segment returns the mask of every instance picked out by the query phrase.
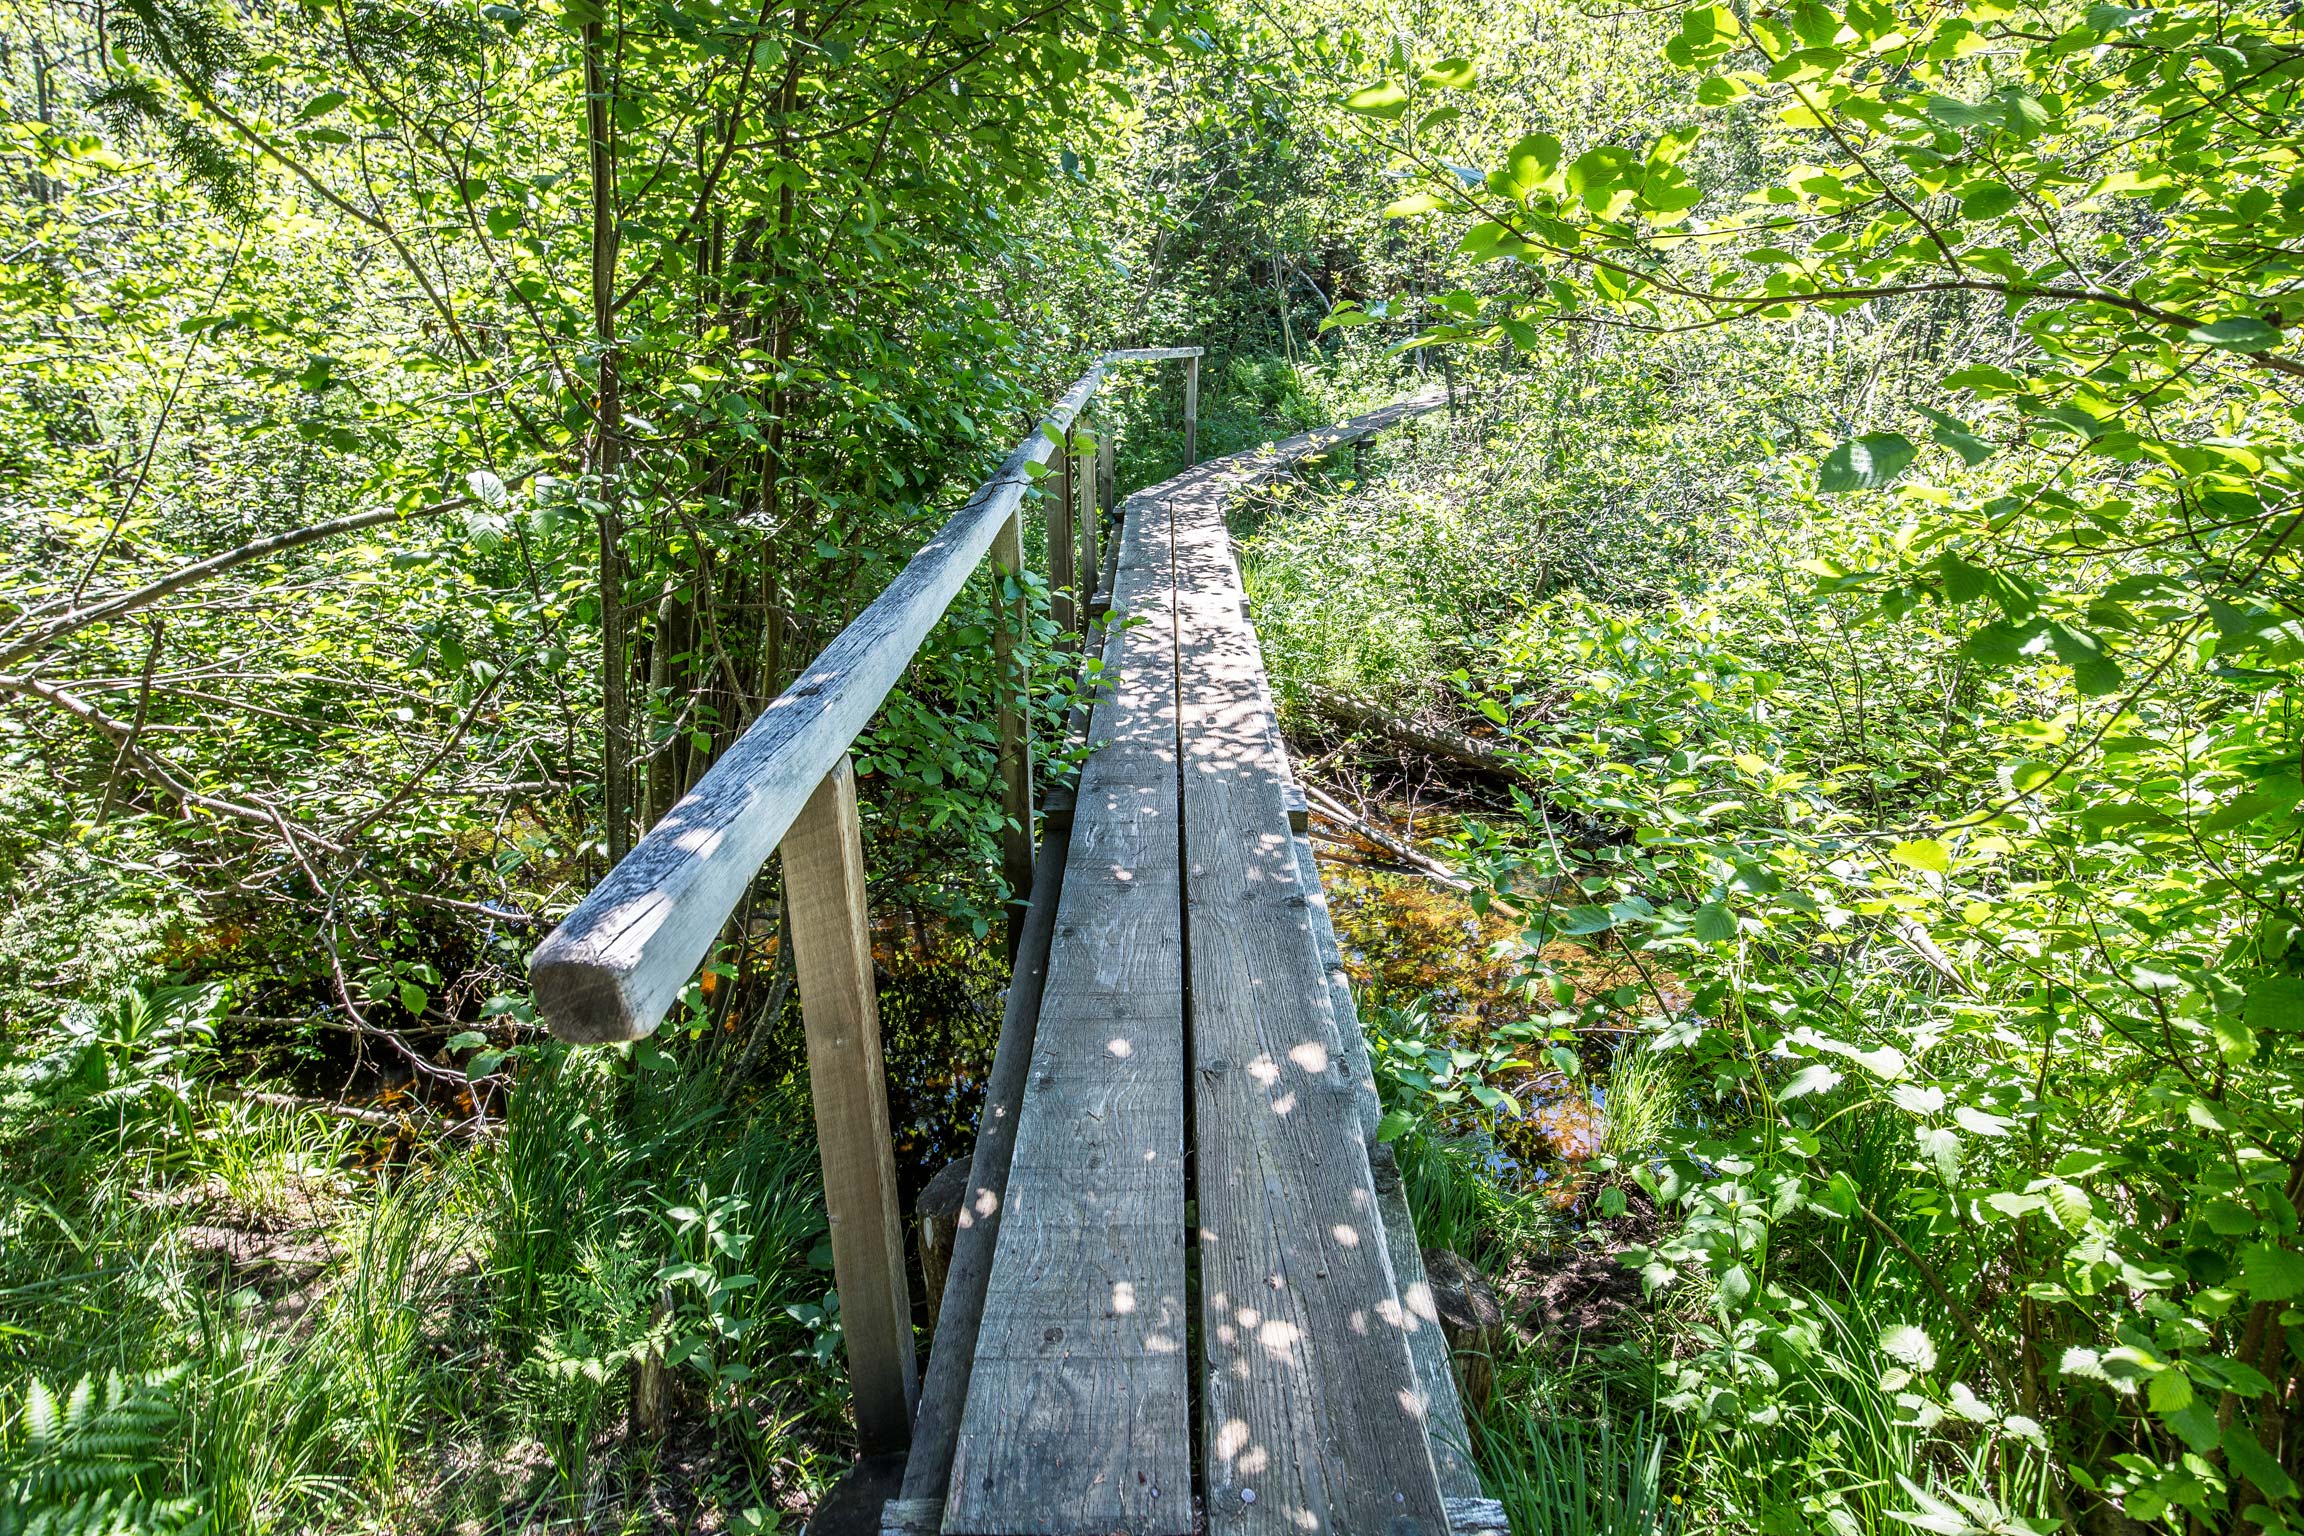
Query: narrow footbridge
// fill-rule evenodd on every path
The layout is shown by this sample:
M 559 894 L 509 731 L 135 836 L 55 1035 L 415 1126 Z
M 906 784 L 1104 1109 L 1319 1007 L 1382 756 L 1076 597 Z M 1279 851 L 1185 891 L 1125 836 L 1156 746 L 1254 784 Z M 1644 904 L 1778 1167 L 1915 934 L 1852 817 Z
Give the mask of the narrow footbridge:
M 1271 446 L 1195 464 L 1197 348 L 1108 353 L 893 582 L 538 949 L 530 962 L 539 1005 L 556 1034 L 584 1042 L 647 1034 L 693 975 L 770 853 L 782 860 L 860 1448 L 903 1459 L 901 1484 L 879 1514 L 886 1536 L 1188 1536 L 1442 1536 L 1503 1529 L 1467 1463 L 1465 1425 L 1409 1214 L 1377 1122 L 1376 1095 L 1224 517 L 1233 498 L 1441 403 L 1423 396 Z M 1022 518 L 1036 505 L 1045 526 L 1056 618 L 1103 667 L 1071 726 L 1090 748 L 1075 785 L 1035 795 L 1012 610 L 995 642 L 1015 694 L 1000 709 L 1004 793 L 1015 965 L 925 1376 L 919 1371 L 872 981 L 862 849 L 848 749 L 972 571 L 988 556 L 1002 577 L 1022 567 Z M 1114 506 L 1110 432 L 1088 432 L 1090 401 L 1116 365 L 1167 359 L 1186 364 L 1187 470 Z

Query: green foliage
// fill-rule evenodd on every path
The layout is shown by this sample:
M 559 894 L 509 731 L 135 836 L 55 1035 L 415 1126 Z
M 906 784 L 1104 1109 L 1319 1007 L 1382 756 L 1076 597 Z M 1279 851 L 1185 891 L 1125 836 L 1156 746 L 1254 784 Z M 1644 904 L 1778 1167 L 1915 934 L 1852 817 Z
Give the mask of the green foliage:
M 37 1376 L 26 1382 L 21 1401 L 5 1407 L 15 1430 L 0 1441 L 0 1532 L 8 1536 L 127 1536 L 145 1532 L 195 1536 L 212 1528 L 199 1497 L 155 1498 L 145 1490 L 155 1482 L 182 1414 L 172 1392 L 184 1372 L 177 1370 L 131 1381 L 114 1372 L 103 1380 L 84 1376 L 61 1397 Z
M 780 1100 L 745 1110 L 727 1105 L 709 1062 L 550 1051 L 520 1067 L 504 1138 L 467 1150 L 421 1148 L 422 1162 L 389 1178 L 362 1172 L 345 1125 L 321 1115 L 214 1097 L 167 1055 L 203 1016 L 198 995 L 127 998 L 11 1071 L 6 1180 L 0 1192 L 0 1486 L 7 1530 L 334 1530 L 364 1510 L 406 1520 L 498 1518 L 510 1507 L 594 1507 L 622 1496 L 628 1462 L 599 1454 L 602 1432 L 620 1420 L 637 1363 L 653 1357 L 668 1368 L 674 1409 L 715 1426 L 721 1498 L 752 1508 L 778 1479 L 811 1482 L 844 1407 L 813 1330 L 790 1311 L 826 1296 L 816 1252 L 825 1230 L 812 1159 Z M 461 1457 L 526 1467 L 519 1444 L 542 1444 L 549 1467 L 442 1485 L 438 1469 Z M 175 1083 L 178 1092 L 124 1091 L 137 1080 Z
M 1702 1114 L 1636 1175 L 1677 1224 L 1641 1261 L 1652 1285 L 1692 1280 L 1710 1297 L 1709 1345 L 1683 1364 L 1673 1406 L 1730 1435 L 1792 1411 L 1787 1361 L 1816 1347 L 1821 1291 L 1852 1280 L 1880 1311 L 1936 1317 L 1937 1388 L 1901 1387 L 1896 1421 L 1920 1429 L 1901 1464 L 1976 1470 L 2037 1432 L 2067 1479 L 2045 1496 L 1868 1474 L 1901 1521 L 1944 1531 L 2080 1518 L 2103 1506 L 2140 1521 L 2287 1530 L 2299 1519 L 2291 1411 L 2300 1118 L 2294 677 L 2299 607 L 2289 242 L 2298 217 L 2295 18 L 2269 7 L 2025 12 L 1982 0 L 1930 11 L 1863 5 L 1750 14 L 1697 6 L 1656 42 L 1683 76 L 1648 130 L 1539 133 L 1480 145 L 1484 176 L 1462 176 L 1404 126 L 1445 91 L 1399 59 L 1382 90 L 1347 100 L 1420 188 L 1394 214 L 1450 222 L 1467 282 L 1430 303 L 1424 342 L 1532 344 L 1589 325 L 1635 334 L 1768 321 L 1890 335 L 1940 383 L 1904 380 L 1760 472 L 1753 551 L 1704 594 L 1661 603 L 1544 602 L 1466 673 L 1479 707 L 1513 734 L 1534 783 L 1521 838 L 1540 874 L 1565 888 L 1537 935 L 1621 947 L 1693 993 L 1594 1004 L 1646 1022 L 1702 1087 Z M 1998 336 L 1952 347 L 1990 314 Z

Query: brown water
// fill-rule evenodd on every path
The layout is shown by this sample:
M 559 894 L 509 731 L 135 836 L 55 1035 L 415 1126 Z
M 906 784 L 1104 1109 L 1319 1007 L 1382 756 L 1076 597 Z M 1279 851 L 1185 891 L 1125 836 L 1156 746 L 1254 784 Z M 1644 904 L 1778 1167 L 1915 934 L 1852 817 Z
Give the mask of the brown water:
M 1483 1047 L 1504 1027 L 1540 1017 L 1554 1006 L 1548 997 L 1538 1003 L 1520 983 L 1533 963 L 1545 963 L 1574 985 L 1576 1007 L 1603 1000 L 1626 986 L 1647 984 L 1624 952 L 1557 940 L 1532 953 L 1523 936 L 1526 920 L 1492 906 L 1482 914 L 1466 897 L 1422 876 L 1375 868 L 1322 849 L 1322 876 L 1346 966 L 1365 1016 L 1377 1008 L 1404 1008 L 1421 999 L 1432 1024 L 1432 1043 Z M 1547 1061 L 1491 1085 L 1511 1093 L 1521 1112 L 1498 1119 L 1490 1130 L 1513 1173 L 1573 1200 L 1581 1171 L 1602 1150 L 1608 1126 L 1600 1088 L 1621 1034 L 1603 1029 L 1577 1037 L 1582 1074 L 1571 1081 Z M 1401 818 L 1386 828 L 1414 844 L 1444 829 L 1439 818 Z M 1669 1003 L 1685 1001 L 1675 978 L 1651 968 Z M 1534 890 L 1519 900 L 1530 910 L 1547 898 Z

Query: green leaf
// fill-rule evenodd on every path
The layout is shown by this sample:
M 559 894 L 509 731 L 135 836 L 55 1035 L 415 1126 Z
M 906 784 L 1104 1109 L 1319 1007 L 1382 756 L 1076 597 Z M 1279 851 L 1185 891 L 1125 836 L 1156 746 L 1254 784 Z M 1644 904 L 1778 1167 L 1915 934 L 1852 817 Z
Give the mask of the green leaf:
M 1970 563 L 1955 552 L 1948 551 L 1938 557 L 1937 566 L 1939 575 L 1944 584 L 1946 600 L 1956 605 L 1963 605 L 1992 595 L 1996 585 L 1993 573 L 1987 569 Z
M 1467 58 L 1451 58 L 1437 63 L 1425 71 L 1421 78 L 1423 84 L 1446 88 L 1468 88 L 1476 81 L 1476 70 L 1473 61 Z
M 1883 1330 L 1879 1337 L 1878 1346 L 1882 1354 L 1916 1372 L 1924 1374 L 1934 1369 L 1938 1360 L 1938 1350 L 1925 1330 L 1913 1324 L 1898 1324 Z
M 2012 666 L 2035 658 L 2048 647 L 2050 625 L 2039 621 L 2023 625 L 1997 621 L 1977 629 L 1961 647 L 1962 656 L 1985 666 Z
M 1583 904 L 1568 909 L 1560 931 L 1571 936 L 1585 936 L 1610 930 L 1615 924 L 1615 918 L 1609 908 L 1595 904 Z
M 316 95 L 298 112 L 295 121 L 299 123 L 309 122 L 333 111 L 348 100 L 347 94 L 338 90 L 329 90 Z
M 2189 337 L 2193 342 L 2242 353 L 2259 353 L 2280 345 L 2282 332 L 2277 328 L 2253 316 L 2234 316 L 2191 329 Z
M 1417 1117 L 1405 1111 L 1396 1109 L 1385 1113 L 1380 1120 L 1376 1132 L 1378 1141 L 1386 1143 L 1395 1141 L 1415 1126 Z
M 1972 185 L 1960 194 L 1963 216 L 1980 221 L 1991 220 L 2015 207 L 2020 200 L 2020 195 L 2014 188 L 2000 182 L 1986 181 Z
M 1942 842 L 1932 839 L 1919 839 L 1899 842 L 1888 851 L 1891 858 L 1910 867 L 1938 874 L 1947 874 L 1949 866 L 1949 851 Z
M 1588 210 L 1601 213 L 1635 167 L 1629 151 L 1616 146 L 1601 146 L 1585 152 L 1570 163 L 1565 171 L 1565 184 L 1568 191 L 1581 199 Z
M 2093 697 L 2118 692 L 2124 680 L 2123 669 L 2105 653 L 2101 642 L 2096 637 L 2062 624 L 2051 624 L 2048 629 L 2057 658 L 2073 670 L 2076 688 L 2084 695 Z
M 2188 1376 L 2182 1370 L 2172 1367 L 2155 1372 L 2151 1377 L 2147 1389 L 2148 1401 L 2153 1411 L 2164 1417 L 2171 1415 L 2190 1405 L 2195 1396 Z
M 2276 1500 L 2293 1499 L 2299 1491 L 2296 1481 L 2261 1445 L 2245 1425 L 2234 1423 L 2222 1431 L 2221 1444 L 2230 1465 L 2260 1492 Z
M 1837 446 L 1826 459 L 1819 473 L 1818 490 L 1831 493 L 1860 489 L 1878 489 L 1889 485 L 1910 463 L 1918 451 L 1914 444 L 1899 433 L 1868 434 Z
M 1845 1171 L 1836 1171 L 1822 1189 L 1810 1195 L 1808 1202 L 1810 1207 L 1843 1220 L 1853 1218 L 1861 1204 L 1860 1194 L 1852 1178 Z
M 2290 1299 L 2304 1293 L 2304 1254 L 2274 1243 L 2256 1243 L 2243 1248 L 2241 1256 L 2243 1283 L 2249 1294 L 2260 1300 L 2274 1301 Z
M 1921 1127 L 1915 1133 L 1921 1153 L 1933 1161 L 1947 1186 L 1956 1186 L 1959 1181 L 1962 1158 L 1962 1143 L 1958 1133 L 1942 1127 Z
M 1403 115 L 1409 102 L 1408 92 L 1397 82 L 1386 81 L 1379 84 L 1361 88 L 1349 94 L 1344 101 L 1345 109 L 1360 115 L 1393 120 Z
M 2250 1029 L 2262 1031 L 2304 1032 L 2304 978 L 2279 974 L 2260 974 L 2250 978 L 2246 985 L 2243 1016 Z
M 1745 1266 L 1739 1263 L 1722 1274 L 1717 1283 L 1717 1292 L 1722 1303 L 1728 1310 L 1733 1311 L 1743 1305 L 1750 1297 L 1754 1288 L 1751 1274 Z
M 1813 1062 L 1802 1068 L 1777 1094 L 1779 1101 L 1787 1101 L 1832 1089 L 1842 1081 L 1844 1075 L 1825 1063 Z
M 1967 466 L 1973 468 L 1998 451 L 1996 446 L 1976 434 L 1967 423 L 1944 412 L 1921 406 L 1919 411 L 1934 424 L 1931 440 L 1957 454 Z
M 1559 163 L 1562 152 L 1561 142 L 1549 134 L 1531 133 L 1518 140 L 1507 156 L 1504 169 L 1498 173 L 1504 183 L 1494 189 L 1516 199 L 1524 199 L 1553 175 Z
M 1701 942 L 1710 943 L 1723 942 L 1734 939 L 1739 932 L 1737 920 L 1729 907 L 1723 902 L 1714 901 L 1702 904 L 1696 912 L 1691 931 L 1694 938 Z

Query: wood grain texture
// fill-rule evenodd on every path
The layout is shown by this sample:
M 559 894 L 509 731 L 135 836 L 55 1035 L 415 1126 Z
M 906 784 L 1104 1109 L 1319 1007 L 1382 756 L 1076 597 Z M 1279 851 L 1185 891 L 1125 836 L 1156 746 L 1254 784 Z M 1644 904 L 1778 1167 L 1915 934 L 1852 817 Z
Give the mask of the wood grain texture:
M 1469 1458 L 1469 1438 L 1459 1392 L 1392 1149 L 1373 1140 L 1382 1114 L 1365 1040 L 1310 841 L 1300 834 L 1293 839 L 1297 870 L 1307 898 L 1315 949 L 1325 973 L 1344 1073 L 1352 1085 L 1358 1125 L 1369 1147 L 1380 1218 L 1402 1308 L 1402 1327 L 1426 1403 L 1426 1433 L 1441 1491 L 1447 1500 L 1453 1529 L 1464 1530 L 1460 1502 L 1486 1499 Z
M 901 1450 L 909 1443 L 917 1384 L 902 1214 L 893 1158 L 866 901 L 865 873 L 853 771 L 844 753 L 792 825 L 782 845 L 782 861 L 834 1265 L 860 1448 L 867 1454 Z
M 939 1527 L 971 1378 L 1029 1072 L 1068 855 L 1074 786 L 1062 785 L 1048 796 L 1052 813 L 1060 801 L 1062 816 L 1051 815 L 1044 827 L 1018 941 L 971 1164 L 969 1194 L 963 1202 L 945 1286 L 943 1314 L 924 1377 L 911 1451 L 904 1472 L 901 1498 L 935 1509 L 927 1529 Z M 1089 735 L 1093 694 L 1076 698 L 1065 727 L 1067 744 L 1078 744 Z M 1106 626 L 1091 632 L 1109 676 L 1119 675 L 1121 635 Z M 1120 548 L 1116 540 L 1108 551 L 1107 591 Z
M 1220 473 L 1174 497 L 1178 636 L 1203 1348 L 1203 1467 L 1209 1531 L 1249 1536 L 1444 1536 L 1448 1521 L 1426 1437 L 1423 1391 L 1412 1362 L 1356 1101 L 1296 860 L 1259 658 L 1246 623 L 1221 511 L 1238 478 Z
M 1157 503 L 1137 500 L 1125 522 L 1116 579 L 1115 616 L 1105 681 L 1089 727 L 1096 747 L 1078 782 L 1062 893 L 997 1245 L 952 1471 L 943 1530 L 980 1536 L 1178 1536 L 1192 1528 L 1184 1236 L 1182 976 L 1176 702 L 1167 514 Z

